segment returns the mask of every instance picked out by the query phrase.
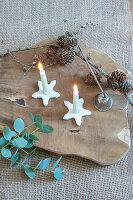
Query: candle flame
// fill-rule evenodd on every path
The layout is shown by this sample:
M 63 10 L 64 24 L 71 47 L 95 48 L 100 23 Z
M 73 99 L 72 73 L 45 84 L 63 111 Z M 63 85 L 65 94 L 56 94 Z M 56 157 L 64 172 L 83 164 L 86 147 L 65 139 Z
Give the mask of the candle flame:
M 43 66 L 41 62 L 39 62 L 38 64 L 38 68 L 41 72 L 43 70 Z
M 74 87 L 74 93 L 77 94 L 78 92 L 78 88 L 76 84 L 75 83 L 73 89 Z

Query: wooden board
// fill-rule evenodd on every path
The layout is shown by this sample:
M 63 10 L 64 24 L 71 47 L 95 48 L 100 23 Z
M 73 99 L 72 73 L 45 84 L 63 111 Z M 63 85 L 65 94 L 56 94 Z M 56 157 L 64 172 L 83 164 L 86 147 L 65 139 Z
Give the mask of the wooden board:
M 45 68 L 48 80 L 49 81 L 56 79 L 57 83 L 54 89 L 61 94 L 61 98 L 50 100 L 49 105 L 44 107 L 41 99 L 32 99 L 32 94 L 38 90 L 37 82 L 40 78 L 38 69 L 33 69 L 25 76 L 23 76 L 22 67 L 14 62 L 9 56 L 0 57 L 0 125 L 1 130 L 5 124 L 11 127 L 14 120 L 19 116 L 28 124 L 31 122 L 28 116 L 30 110 L 33 114 L 40 113 L 43 117 L 44 123 L 52 125 L 54 129 L 54 133 L 48 134 L 38 132 L 35 134 L 39 137 L 40 141 L 36 143 L 36 146 L 49 151 L 64 155 L 77 155 L 94 161 L 102 165 L 110 165 L 121 159 L 127 151 L 130 145 L 130 136 L 125 108 L 127 103 L 124 97 L 111 91 L 107 86 L 104 86 L 105 90 L 110 94 L 111 94 L 114 100 L 113 108 L 106 112 L 100 112 L 95 109 L 93 105 L 93 98 L 100 92 L 97 86 L 90 86 L 85 84 L 84 79 L 89 70 L 85 62 L 76 57 L 74 62 L 72 64 L 64 66 L 56 65 Z M 63 120 L 64 113 L 67 113 L 67 109 L 64 105 L 64 100 L 72 101 L 72 91 L 74 82 L 78 85 L 80 97 L 84 98 L 85 102 L 84 107 L 92 112 L 91 116 L 82 117 L 82 124 L 79 128 L 73 119 L 68 121 Z M 125 70 L 125 69 L 121 67 L 107 55 L 91 47 L 84 47 L 85 54 L 90 56 L 95 63 L 99 65 L 101 64 L 106 72 L 110 73 L 117 68 Z M 16 57 L 20 59 L 25 63 L 31 63 L 34 53 L 45 52 L 46 48 L 42 49 L 26 51 L 15 53 Z M 50 40 L 40 42 L 40 44 L 52 41 Z

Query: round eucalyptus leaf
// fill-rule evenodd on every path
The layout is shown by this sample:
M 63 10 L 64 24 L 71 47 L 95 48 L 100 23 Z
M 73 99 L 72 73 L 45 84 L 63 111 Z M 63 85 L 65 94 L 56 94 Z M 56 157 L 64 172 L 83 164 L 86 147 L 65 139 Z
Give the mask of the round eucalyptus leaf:
M 32 134 L 30 134 L 29 137 L 34 140 L 37 141 L 39 141 L 39 138 Z
M 36 122 L 35 124 L 37 128 L 38 127 L 40 129 L 42 129 L 42 124 L 40 122 Z
M 1 151 L 2 156 L 6 158 L 10 158 L 11 156 L 11 151 L 9 149 L 3 148 Z
M 31 112 L 29 112 L 29 116 L 30 118 L 34 123 L 34 118 Z
M 20 133 L 24 130 L 24 126 L 25 128 L 24 122 L 21 118 L 17 118 L 14 122 L 14 130 L 19 133 Z
M 25 138 L 19 137 L 15 139 L 12 141 L 12 143 L 13 145 L 18 148 L 24 148 L 27 144 L 28 143 L 27 140 L 23 139 Z
M 6 140 L 10 141 L 12 138 L 13 137 L 17 136 L 15 135 L 17 134 L 8 127 L 9 126 L 4 126 L 3 131 L 3 136 Z
M 8 142 L 3 136 L 1 139 L 0 137 L 0 149 L 5 146 Z
M 38 128 L 42 128 L 42 116 L 40 114 L 36 114 L 34 120 L 35 124 Z
M 50 163 L 51 159 L 52 158 L 47 158 L 43 160 L 42 161 L 40 165 L 40 169 L 42 169 L 42 170 L 47 168 Z
M 39 168 L 42 161 L 42 159 L 37 165 L 34 170 L 38 169 Z
M 59 180 L 63 178 L 64 174 L 63 175 L 63 170 L 60 168 L 56 168 L 54 172 L 54 175 L 55 179 Z
M 17 153 L 13 154 L 13 156 L 11 158 L 11 162 L 10 167 L 15 166 L 17 166 L 20 162 L 20 157 L 21 157 L 19 153 Z
M 29 140 L 26 146 L 24 147 L 27 148 L 32 148 L 30 147 L 34 146 L 34 144 L 33 139 L 29 139 Z
M 24 166 L 24 170 L 26 174 L 30 179 L 34 179 L 35 173 L 32 167 L 27 164 L 28 165 Z
M 17 135 L 15 131 L 11 131 L 12 138 L 13 137 L 15 137 Z
M 54 169 L 58 163 L 59 163 L 62 158 L 62 156 L 54 163 L 52 168 Z
M 53 130 L 52 126 L 48 125 L 42 125 L 42 129 L 41 127 L 40 131 L 45 133 L 49 133 L 53 132 Z

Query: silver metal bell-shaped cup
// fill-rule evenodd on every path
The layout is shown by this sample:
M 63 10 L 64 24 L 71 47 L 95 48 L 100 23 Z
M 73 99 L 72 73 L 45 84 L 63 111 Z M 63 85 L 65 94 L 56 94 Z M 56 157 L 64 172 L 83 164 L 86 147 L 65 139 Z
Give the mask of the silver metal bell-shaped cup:
M 108 111 L 108 110 L 112 108 L 113 102 L 112 98 L 106 93 L 105 92 L 101 92 L 101 93 L 95 96 L 94 101 L 94 107 L 98 110 L 102 112 Z

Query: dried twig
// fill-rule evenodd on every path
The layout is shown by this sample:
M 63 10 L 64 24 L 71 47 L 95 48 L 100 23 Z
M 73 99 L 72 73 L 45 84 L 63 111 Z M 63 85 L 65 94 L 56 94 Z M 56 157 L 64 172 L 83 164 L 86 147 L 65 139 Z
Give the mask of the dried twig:
M 102 66 L 100 66 L 100 67 L 93 63 L 89 57 L 88 60 L 89 64 L 97 70 L 107 79 L 111 79 L 111 76 L 105 72 L 102 68 Z M 129 93 L 124 95 L 127 100 L 128 100 L 131 105 L 133 105 L 133 100 L 130 95 Z M 86 61 L 84 59 L 79 53 L 75 52 L 76 57 L 77 56 L 84 61 Z M 119 91 L 119 87 L 118 83 L 115 82 L 115 84 Z
M 88 63 L 101 73 L 101 74 L 105 76 L 105 78 L 111 78 L 111 76 L 104 71 L 100 65 L 100 67 L 93 63 L 89 57 L 88 59 Z M 75 52 L 75 55 L 82 59 L 84 61 L 86 60 L 79 54 L 80 53 Z
M 127 94 L 126 96 L 125 94 L 126 99 L 128 100 L 131 105 L 133 105 L 133 100 L 130 95 L 131 94 Z

